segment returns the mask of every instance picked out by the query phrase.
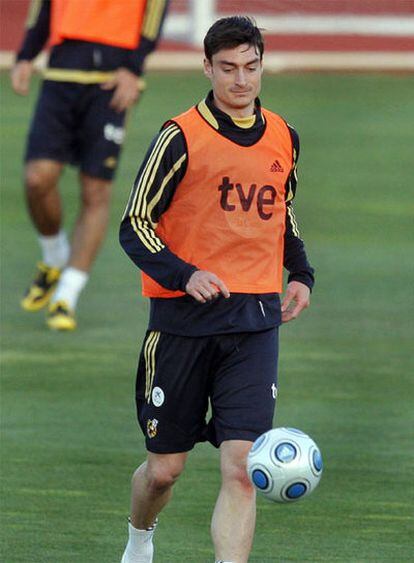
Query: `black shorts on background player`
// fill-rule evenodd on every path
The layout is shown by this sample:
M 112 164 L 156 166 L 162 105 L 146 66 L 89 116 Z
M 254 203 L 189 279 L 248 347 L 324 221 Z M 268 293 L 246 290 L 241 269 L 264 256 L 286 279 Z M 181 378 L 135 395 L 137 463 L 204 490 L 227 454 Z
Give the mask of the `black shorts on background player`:
M 102 89 L 100 84 L 82 84 L 66 82 L 57 82 L 45 80 L 39 97 L 29 133 L 25 160 L 49 159 L 64 163 L 77 164 L 83 174 L 111 181 L 115 172 L 124 136 L 125 111 L 120 113 L 109 107 L 113 92 Z

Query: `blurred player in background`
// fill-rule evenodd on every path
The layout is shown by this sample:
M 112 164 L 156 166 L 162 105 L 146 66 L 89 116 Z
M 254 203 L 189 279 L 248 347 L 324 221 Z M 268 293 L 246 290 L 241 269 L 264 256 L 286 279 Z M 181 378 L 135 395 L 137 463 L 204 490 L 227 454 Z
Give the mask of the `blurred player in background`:
M 187 455 L 197 442 L 207 440 L 220 449 L 222 485 L 213 514 L 211 529 L 217 561 L 247 563 L 255 529 L 255 494 L 246 472 L 246 457 L 255 438 L 271 428 L 277 391 L 278 326 L 297 317 L 308 304 L 314 276 L 298 231 L 292 205 L 297 183 L 296 166 L 299 153 L 298 134 L 280 116 L 262 108 L 259 99 L 262 71 L 263 40 L 260 31 L 249 18 L 233 17 L 218 20 L 206 34 L 204 72 L 212 84 L 212 91 L 197 106 L 167 122 L 155 138 L 139 170 L 121 225 L 120 238 L 124 250 L 143 272 L 143 294 L 151 299 L 150 319 L 139 362 L 136 385 L 138 419 L 146 439 L 147 459 L 133 475 L 129 539 L 121 563 L 150 563 L 153 558 L 152 538 L 158 515 L 171 497 L 173 485 L 185 467 Z M 282 304 L 283 265 L 289 272 L 287 289 Z M 209 401 L 212 415 L 206 425 Z
M 49 62 L 28 137 L 25 159 L 25 181 L 28 210 L 37 232 L 42 254 L 35 277 L 20 305 L 27 311 L 36 311 L 48 305 L 47 324 L 53 330 L 72 330 L 76 328 L 75 310 L 79 296 L 88 280 L 90 270 L 104 238 L 108 222 L 111 186 L 124 138 L 124 123 L 127 110 L 139 99 L 143 83 L 141 79 L 146 57 L 156 46 L 167 10 L 168 0 L 126 0 L 120 1 L 98 0 L 39 0 L 32 3 L 28 29 L 10 76 L 15 93 L 27 95 L 33 70 L 33 61 L 48 41 L 51 46 Z M 78 164 L 81 204 L 70 244 L 63 228 L 58 181 L 66 163 Z

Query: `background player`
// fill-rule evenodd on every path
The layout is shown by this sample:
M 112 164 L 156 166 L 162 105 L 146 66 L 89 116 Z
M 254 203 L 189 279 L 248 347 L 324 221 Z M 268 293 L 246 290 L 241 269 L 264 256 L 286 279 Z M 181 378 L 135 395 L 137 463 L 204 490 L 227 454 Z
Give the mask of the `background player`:
M 125 112 L 139 99 L 146 56 L 155 48 L 167 10 L 168 0 L 126 0 L 122 2 L 108 2 L 104 0 L 44 0 L 33 3 L 28 29 L 11 74 L 13 88 L 18 94 L 27 95 L 33 68 L 33 60 L 49 40 L 52 49 L 27 142 L 25 172 L 26 197 L 29 213 L 38 234 L 42 255 L 36 274 L 21 303 L 26 311 L 36 311 L 48 305 L 47 325 L 53 330 L 72 330 L 77 326 L 74 313 L 79 296 L 87 281 L 91 267 L 104 238 L 108 221 L 111 186 L 124 136 Z M 81 204 L 70 246 L 63 226 L 58 180 L 66 163 L 77 163 L 80 173 Z
M 143 294 L 151 298 L 150 320 L 138 366 L 136 393 L 139 423 L 146 437 L 147 459 L 133 475 L 129 539 L 122 563 L 152 562 L 152 539 L 157 516 L 171 497 L 174 482 L 183 470 L 188 453 L 198 441 L 207 440 L 220 449 L 222 484 L 213 515 L 211 528 L 217 561 L 247 562 L 252 543 L 255 523 L 255 494 L 245 472 L 246 456 L 255 438 L 272 426 L 277 382 L 278 325 L 297 317 L 307 305 L 314 279 L 297 226 L 291 203 L 296 190 L 296 164 L 299 152 L 298 134 L 277 115 L 261 107 L 258 97 L 261 85 L 263 44 L 260 32 L 249 18 L 233 17 L 217 21 L 206 34 L 204 71 L 214 89 L 195 107 L 166 123 L 153 142 L 138 173 L 121 226 L 120 240 L 129 257 L 143 270 Z M 288 286 L 282 307 L 280 301 L 283 265 L 289 270 Z M 211 419 L 205 423 L 209 400 L 212 411 Z

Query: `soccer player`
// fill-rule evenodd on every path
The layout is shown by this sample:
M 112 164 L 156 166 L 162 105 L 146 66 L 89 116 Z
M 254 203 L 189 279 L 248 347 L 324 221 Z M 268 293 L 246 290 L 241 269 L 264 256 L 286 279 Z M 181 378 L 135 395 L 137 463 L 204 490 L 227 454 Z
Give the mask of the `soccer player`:
M 17 94 L 27 95 L 33 70 L 33 60 L 48 41 L 52 48 L 28 138 L 25 160 L 25 180 L 28 211 L 37 232 L 42 254 L 35 277 L 20 304 L 27 311 L 36 311 L 48 305 L 47 324 L 52 330 L 72 330 L 76 328 L 75 310 L 79 296 L 88 280 L 90 270 L 104 237 L 108 222 L 111 187 L 124 137 L 124 124 L 127 110 L 139 99 L 143 83 L 142 77 L 146 57 L 155 48 L 167 9 L 167 0 L 125 0 L 121 2 L 109 2 L 105 0 L 40 0 L 33 3 L 28 29 L 11 74 L 12 86 Z M 62 212 L 58 184 L 63 168 L 68 163 L 79 165 L 80 207 L 70 245 L 63 227 Z
M 147 460 L 134 472 L 128 542 L 121 562 L 125 563 L 152 562 L 152 539 L 159 514 L 171 497 L 173 486 L 184 468 L 188 454 L 197 442 L 207 440 L 220 449 L 222 484 L 212 516 L 211 531 L 217 561 L 246 563 L 251 549 L 255 524 L 255 493 L 246 473 L 246 458 L 253 441 L 272 426 L 277 388 L 278 326 L 297 317 L 309 303 L 314 276 L 299 234 L 292 205 L 297 183 L 296 166 L 299 153 L 298 134 L 280 116 L 261 107 L 258 97 L 261 85 L 263 45 L 262 34 L 251 19 L 237 16 L 220 19 L 209 29 L 204 41 L 204 73 L 211 80 L 212 90 L 205 99 L 186 112 L 168 121 L 153 141 L 138 172 L 121 225 L 120 238 L 124 250 L 142 271 L 142 293 L 150 299 L 150 319 L 139 361 L 136 384 L 138 420 L 146 439 Z M 287 288 L 281 304 L 283 265 L 289 272 Z M 210 402 L 211 418 L 205 421 Z

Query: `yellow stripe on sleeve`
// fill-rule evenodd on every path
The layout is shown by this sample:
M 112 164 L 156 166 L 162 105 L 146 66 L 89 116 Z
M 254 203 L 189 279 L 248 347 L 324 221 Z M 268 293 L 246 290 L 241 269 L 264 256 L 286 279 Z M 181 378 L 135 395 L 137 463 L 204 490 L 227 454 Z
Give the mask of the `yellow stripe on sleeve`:
M 160 238 L 156 236 L 154 229 L 156 226 L 151 219 L 147 201 L 148 194 L 152 186 L 163 156 L 170 142 L 175 136 L 180 133 L 180 129 L 174 123 L 162 131 L 149 157 L 135 188 L 132 190 L 124 217 L 129 216 L 132 228 L 146 248 L 152 253 L 156 253 L 162 250 L 165 246 Z M 186 155 L 185 158 L 181 158 L 166 176 L 163 181 L 155 196 L 156 202 L 149 202 L 152 210 L 161 197 L 164 189 L 170 179 L 185 159 Z
M 148 250 L 154 254 L 162 250 L 165 246 L 162 242 L 158 237 L 154 236 L 154 231 L 148 227 L 148 222 L 138 218 L 132 216 L 131 220 L 131 224 L 135 232 L 141 241 Z
M 179 131 L 177 126 L 173 124 L 162 131 L 156 143 L 144 169 L 134 191 L 134 195 L 129 212 L 129 216 L 136 215 L 141 206 L 142 197 L 147 193 L 148 189 L 147 185 L 148 181 L 148 177 L 158 156 L 163 149 L 165 149 L 169 142 L 174 137 L 170 134 L 175 131 L 176 135 Z M 143 186 L 145 186 L 145 190 L 142 190 Z
M 38 19 L 41 7 L 42 1 L 43 0 L 32 0 L 30 4 L 28 15 L 26 21 L 26 28 L 29 29 L 33 27 L 36 23 Z
M 170 171 L 165 177 L 159 189 L 153 198 L 148 206 L 147 213 L 148 217 L 151 218 L 151 214 L 154 208 L 157 204 L 161 198 L 164 191 L 165 187 L 174 175 L 180 168 L 187 158 L 187 154 L 183 154 L 177 161 L 173 166 Z
M 152 186 L 161 161 L 169 144 L 174 137 L 180 133 L 180 129 L 177 127 L 170 135 L 162 146 L 159 151 L 153 166 L 147 169 L 147 175 L 150 175 L 150 177 L 146 179 L 146 184 L 145 194 L 139 194 L 145 196 L 141 198 L 138 198 L 136 210 L 136 214 L 142 217 L 147 217 L 147 196 Z
M 295 215 L 293 209 L 293 207 L 289 205 L 288 207 L 287 205 L 287 212 L 289 216 L 292 226 L 292 228 L 293 232 L 296 237 L 300 238 L 300 234 L 297 223 Z
M 142 32 L 143 36 L 152 41 L 156 39 L 160 28 L 162 17 L 165 7 L 165 0 L 149 0 L 147 5 L 147 9 Z
M 151 213 L 161 198 L 164 191 L 165 187 L 186 159 L 188 155 L 184 154 L 173 166 L 169 173 L 165 177 L 159 189 L 148 206 L 146 214 L 149 220 L 143 220 L 140 218 L 133 217 L 131 221 L 134 229 L 143 243 L 151 252 L 155 253 L 163 249 L 165 246 L 158 237 L 154 236 L 154 229 L 156 225 L 151 219 Z
M 289 177 L 288 186 L 288 193 L 285 201 L 287 202 L 291 201 L 294 197 L 294 193 L 291 186 L 291 181 Z M 292 171 L 292 172 L 295 183 L 296 185 L 298 181 L 297 168 L 295 164 Z

